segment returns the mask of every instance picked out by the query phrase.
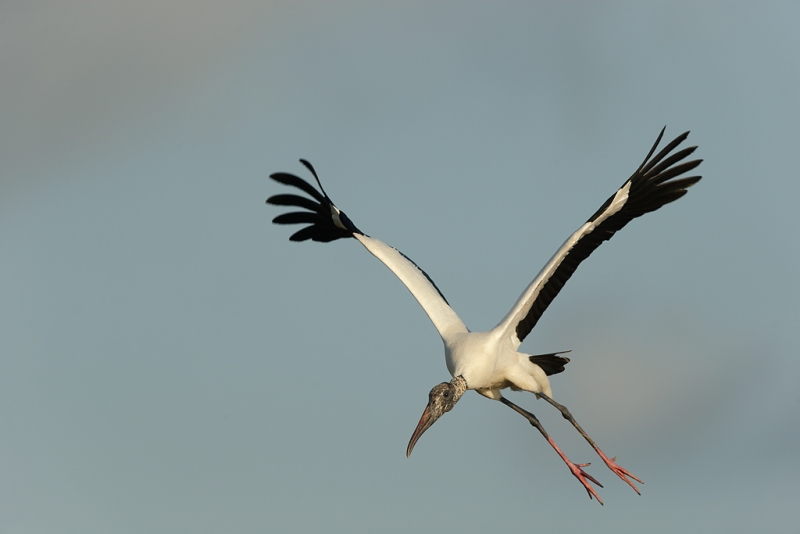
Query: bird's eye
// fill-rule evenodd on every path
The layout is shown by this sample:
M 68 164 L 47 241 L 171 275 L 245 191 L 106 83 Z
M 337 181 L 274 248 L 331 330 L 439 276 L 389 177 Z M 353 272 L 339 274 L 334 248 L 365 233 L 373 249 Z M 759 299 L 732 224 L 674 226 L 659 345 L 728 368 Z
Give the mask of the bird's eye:
M 443 395 L 446 398 L 448 398 L 450 394 L 450 392 L 449 391 L 445 391 Z

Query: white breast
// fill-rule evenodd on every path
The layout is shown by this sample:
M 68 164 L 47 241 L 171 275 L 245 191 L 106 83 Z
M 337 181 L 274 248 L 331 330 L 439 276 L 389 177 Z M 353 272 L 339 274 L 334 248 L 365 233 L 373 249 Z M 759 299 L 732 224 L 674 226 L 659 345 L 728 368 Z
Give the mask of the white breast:
M 463 376 L 467 383 L 469 389 L 480 389 L 489 387 L 505 380 L 505 371 L 509 366 L 516 365 L 518 361 L 518 354 L 507 341 L 505 342 L 490 332 L 470 332 L 451 337 L 445 343 L 445 352 L 447 367 L 452 376 Z

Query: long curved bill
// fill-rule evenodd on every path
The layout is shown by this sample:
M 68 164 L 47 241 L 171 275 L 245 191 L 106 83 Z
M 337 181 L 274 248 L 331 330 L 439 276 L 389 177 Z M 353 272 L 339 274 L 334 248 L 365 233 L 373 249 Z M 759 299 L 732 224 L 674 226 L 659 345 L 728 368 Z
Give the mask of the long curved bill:
M 432 416 L 429 404 L 425 409 L 413 434 L 407 448 L 407 458 L 409 457 L 416 443 L 425 431 L 438 419 Z

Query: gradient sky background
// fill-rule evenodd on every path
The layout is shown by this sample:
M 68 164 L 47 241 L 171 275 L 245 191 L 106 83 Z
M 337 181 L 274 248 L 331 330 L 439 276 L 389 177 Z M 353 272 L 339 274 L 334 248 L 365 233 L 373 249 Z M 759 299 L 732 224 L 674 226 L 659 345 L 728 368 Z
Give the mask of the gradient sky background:
M 733 2 L 237 2 L 132 1 L 2 2 L 0 13 L 0 529 L 3 533 L 434 532 L 797 532 L 800 525 L 800 399 L 798 167 L 800 140 L 800 4 Z M 265 197 L 287 190 L 266 177 L 277 170 L 307 175 L 296 159 L 312 160 L 332 197 L 363 230 L 402 250 L 427 270 L 472 330 L 494 327 L 555 249 L 636 169 L 664 124 L 669 138 L 691 128 L 704 179 L 682 200 L 634 222 L 583 264 L 522 347 L 528 353 L 573 349 L 567 372 L 552 379 L 554 392 L 605 450 L 646 482 L 639 497 L 612 474 L 554 409 L 522 392 L 508 396 L 536 413 L 572 460 L 594 462 L 588 471 L 604 483 L 605 508 L 590 499 L 539 434 L 509 409 L 470 393 L 419 442 L 410 460 L 403 453 L 433 385 L 448 378 L 438 334 L 402 284 L 353 240 L 326 245 L 288 243 L 289 230 L 269 223 L 280 210 L 264 205 Z

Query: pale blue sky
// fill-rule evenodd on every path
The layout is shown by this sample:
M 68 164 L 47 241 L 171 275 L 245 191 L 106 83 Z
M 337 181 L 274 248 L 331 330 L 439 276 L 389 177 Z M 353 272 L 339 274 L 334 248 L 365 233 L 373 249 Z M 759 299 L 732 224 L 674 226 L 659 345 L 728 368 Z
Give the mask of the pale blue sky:
M 147 1 L 6 2 L 0 8 L 0 529 L 3 533 L 432 532 L 540 531 L 559 532 L 796 532 L 800 523 L 800 398 L 798 170 L 795 159 L 800 143 L 800 7 L 799 3 L 623 2 L 190 2 Z M 289 230 L 269 224 L 278 211 L 263 200 L 286 189 L 266 178 L 273 171 L 305 172 L 297 158 L 313 161 L 331 196 L 362 230 L 406 252 L 429 273 L 472 330 L 494 327 L 550 255 L 636 168 L 665 123 L 668 138 L 691 129 L 704 179 L 680 202 L 635 221 L 582 265 L 522 347 L 532 353 L 572 349 L 570 367 L 552 380 L 555 395 L 609 454 L 645 481 L 639 497 L 612 474 L 556 411 L 526 393 L 509 396 L 537 414 L 566 453 L 604 483 L 605 508 L 592 501 L 537 432 L 509 409 L 470 393 L 423 437 L 408 460 L 404 450 L 433 385 L 448 378 L 439 337 L 418 305 L 391 273 L 354 242 L 289 244 Z

